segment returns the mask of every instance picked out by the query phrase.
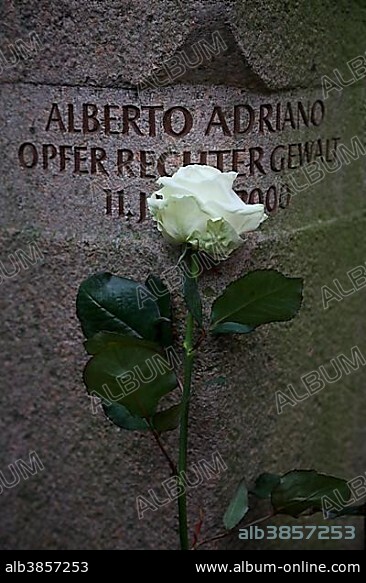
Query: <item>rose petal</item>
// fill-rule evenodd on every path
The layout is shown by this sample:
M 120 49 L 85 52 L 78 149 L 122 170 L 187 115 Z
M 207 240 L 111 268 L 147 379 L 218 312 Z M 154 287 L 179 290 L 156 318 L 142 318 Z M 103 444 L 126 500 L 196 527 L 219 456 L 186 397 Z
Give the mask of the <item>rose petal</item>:
M 168 239 L 176 244 L 180 244 L 188 241 L 193 231 L 197 230 L 199 231 L 205 229 L 208 217 L 199 207 L 195 198 L 191 196 L 174 195 L 161 201 L 151 197 L 147 199 L 149 207 L 152 213 L 154 218 L 158 223 L 158 228 Z M 156 205 L 156 202 L 164 203 Z

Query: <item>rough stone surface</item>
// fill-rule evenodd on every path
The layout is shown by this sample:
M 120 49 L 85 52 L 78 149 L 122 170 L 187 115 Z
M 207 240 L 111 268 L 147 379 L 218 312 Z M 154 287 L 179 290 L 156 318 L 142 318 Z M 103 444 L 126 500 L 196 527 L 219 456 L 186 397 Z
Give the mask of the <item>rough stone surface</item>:
M 174 503 L 138 520 L 134 499 L 153 488 L 158 492 L 168 472 L 148 436 L 118 431 L 99 414 L 93 415 L 80 378 L 86 359 L 74 308 L 77 289 L 83 278 L 96 271 L 110 271 L 142 281 L 151 270 L 162 275 L 177 259 L 177 252 L 163 242 L 150 221 L 138 222 L 140 188 L 152 192 L 154 182 L 121 176 L 132 216 L 119 216 L 105 216 L 105 199 L 91 190 L 92 177 L 20 167 L 17 156 L 19 145 L 24 142 L 103 146 L 112 158 L 117 148 L 167 150 L 262 147 L 267 154 L 276 146 L 337 137 L 349 147 L 352 137 L 365 138 L 365 86 L 362 80 L 325 99 L 325 116 L 320 126 L 262 134 L 255 129 L 244 136 L 203 135 L 208 112 L 217 104 L 230 112 L 237 103 L 251 103 L 256 112 L 261 104 L 322 100 L 321 77 L 337 68 L 347 74 L 346 61 L 364 53 L 365 9 L 359 2 L 217 2 L 84 2 L 2 2 L 0 49 L 9 56 L 9 44 L 35 30 L 45 44 L 34 58 L 3 69 L 1 76 L 1 266 L 11 274 L 11 255 L 36 244 L 43 258 L 0 283 L 3 329 L 0 339 L 2 370 L 0 471 L 9 476 L 8 465 L 36 450 L 45 469 L 1 494 L 0 548 L 89 549 L 177 548 L 176 513 Z M 238 480 L 244 475 L 250 481 L 263 471 L 285 472 L 293 468 L 312 468 L 350 478 L 365 473 L 365 395 L 362 368 L 294 407 L 276 413 L 275 391 L 300 386 L 301 376 L 356 346 L 366 355 L 364 328 L 364 289 L 323 310 L 321 288 L 337 279 L 349 290 L 347 271 L 365 262 L 365 164 L 362 156 L 296 196 L 268 220 L 231 259 L 203 277 L 200 285 L 207 305 L 226 284 L 249 269 L 274 267 L 288 274 L 306 278 L 303 312 L 293 322 L 264 327 L 250 336 L 213 339 L 203 345 L 195 370 L 195 399 L 192 404 L 190 464 L 220 453 L 229 469 L 190 493 L 190 521 L 196 522 L 201 507 L 205 507 L 205 536 L 220 532 L 222 515 Z M 62 135 L 44 130 L 51 103 L 126 103 L 185 105 L 199 117 L 193 132 L 182 139 Z M 174 86 L 136 92 L 137 85 L 163 69 L 161 63 L 219 30 L 229 50 L 175 81 Z M 244 177 L 241 188 L 267 190 L 273 183 L 279 188 L 291 176 L 302 177 L 300 170 L 280 174 L 272 172 Z M 357 526 L 357 540 L 326 543 L 328 548 L 362 548 L 362 520 L 349 521 Z M 234 535 L 216 544 L 218 548 L 244 548 Z M 177 433 L 166 436 L 170 451 L 177 447 Z M 302 548 L 324 548 L 324 543 L 310 541 Z M 250 543 L 249 548 L 270 548 L 270 543 Z M 175 299 L 178 314 L 183 316 L 180 298 Z M 285 517 L 276 523 L 291 524 Z M 273 548 L 289 546 L 284 541 Z

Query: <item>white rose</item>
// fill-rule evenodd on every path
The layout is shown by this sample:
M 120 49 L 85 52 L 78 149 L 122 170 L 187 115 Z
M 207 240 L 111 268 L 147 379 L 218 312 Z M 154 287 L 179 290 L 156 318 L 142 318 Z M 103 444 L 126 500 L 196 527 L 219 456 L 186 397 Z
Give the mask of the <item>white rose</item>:
M 232 185 L 237 175 L 237 172 L 223 172 L 210 166 L 198 165 L 191 165 L 180 168 L 172 177 L 160 177 L 157 182 L 163 187 L 147 199 L 149 208 L 159 230 L 168 241 L 174 244 L 180 244 L 189 243 L 194 249 L 206 252 L 217 257 L 224 258 L 243 243 L 242 235 L 247 232 L 255 230 L 267 217 L 264 212 L 264 204 L 245 204 L 232 189 Z

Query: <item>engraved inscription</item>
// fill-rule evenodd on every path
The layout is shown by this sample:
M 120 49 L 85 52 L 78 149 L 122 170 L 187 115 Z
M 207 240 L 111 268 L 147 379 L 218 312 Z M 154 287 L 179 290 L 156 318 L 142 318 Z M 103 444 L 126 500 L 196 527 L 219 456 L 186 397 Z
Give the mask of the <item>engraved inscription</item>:
M 247 203 L 263 203 L 270 214 L 287 207 L 291 198 L 290 188 L 284 184 L 278 185 L 276 178 L 318 160 L 333 163 L 336 159 L 340 137 L 318 135 L 326 115 L 325 104 L 321 99 L 261 103 L 255 107 L 249 101 L 230 106 L 223 103 L 204 107 L 184 104 L 169 106 L 158 103 L 152 105 L 86 102 L 82 103 L 51 102 L 47 108 L 41 135 L 48 137 L 42 143 L 28 139 L 18 145 L 18 162 L 23 169 L 34 172 L 55 173 L 102 178 L 106 180 L 119 180 L 117 188 L 103 187 L 105 198 L 105 214 L 109 216 L 127 216 L 126 196 L 132 195 L 125 188 L 135 179 L 140 181 L 133 194 L 138 200 L 139 215 L 136 221 L 141 222 L 147 218 L 146 199 L 158 177 L 171 175 L 179 166 L 191 164 L 209 164 L 223 171 L 236 171 L 238 175 L 235 187 L 238 194 Z M 261 183 L 262 177 L 272 176 L 273 182 Z M 291 134 L 302 136 L 291 139 Z M 142 185 L 146 181 L 146 191 Z

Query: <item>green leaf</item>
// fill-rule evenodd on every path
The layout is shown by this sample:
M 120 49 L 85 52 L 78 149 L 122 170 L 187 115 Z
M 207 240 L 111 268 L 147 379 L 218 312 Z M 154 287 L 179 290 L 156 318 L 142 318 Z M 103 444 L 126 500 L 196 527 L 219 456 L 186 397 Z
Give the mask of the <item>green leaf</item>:
M 127 430 L 148 430 L 148 425 L 146 420 L 140 417 L 133 416 L 125 407 L 118 403 L 107 404 L 104 402 L 103 407 L 104 411 L 107 417 L 117 426 Z
M 235 527 L 244 517 L 248 511 L 249 508 L 248 503 L 248 492 L 245 483 L 242 481 L 239 485 L 224 515 L 223 521 L 226 529 L 229 530 Z
M 282 476 L 279 485 L 273 490 L 271 498 L 273 507 L 276 513 L 285 514 L 295 517 L 297 517 L 306 511 L 312 513 L 322 510 L 322 498 L 325 496 L 335 500 L 335 490 L 337 490 L 345 501 L 349 499 L 351 494 L 346 481 L 342 479 L 332 476 L 318 473 L 313 470 L 294 470 Z
M 159 412 L 154 415 L 152 422 L 155 429 L 160 433 L 167 431 L 173 430 L 179 426 L 182 407 L 181 403 Z
M 89 361 L 84 372 L 84 380 L 90 394 L 100 397 L 104 402 L 122 404 L 133 415 L 144 417 L 151 417 L 155 412 L 160 398 L 174 389 L 177 384 L 175 375 L 170 362 L 162 356 L 161 352 L 150 343 L 133 337 L 125 337 L 119 341 L 108 344 Z
M 214 333 L 216 334 L 223 333 L 243 333 L 245 334 L 250 332 L 254 330 L 252 326 L 244 325 L 233 322 L 226 322 L 215 327 Z
M 84 342 L 84 346 L 89 355 L 94 355 L 98 353 L 105 348 L 109 344 L 117 343 L 117 344 L 129 341 L 129 337 L 113 332 L 99 332 Z M 157 345 L 154 343 L 150 343 L 151 347 L 157 348 Z
M 184 299 L 187 307 L 190 312 L 200 327 L 202 328 L 202 323 L 203 319 L 202 312 L 202 304 L 199 292 L 197 280 L 195 277 L 191 277 L 190 274 L 185 272 L 184 275 L 184 282 L 183 287 Z
M 263 473 L 257 478 L 255 483 L 255 487 L 251 493 L 255 495 L 256 497 L 265 499 L 270 497 L 273 490 L 280 482 L 281 478 L 279 475 L 270 473 Z
M 77 298 L 77 315 L 80 321 L 84 335 L 88 338 L 101 331 L 113 332 L 128 336 L 141 337 L 147 340 L 156 341 L 158 333 L 157 327 L 160 317 L 159 309 L 156 302 L 151 293 L 146 287 L 132 280 L 115 276 L 108 273 L 101 273 L 90 277 L 81 284 Z
M 102 406 L 107 417 L 116 425 L 124 429 L 131 430 L 149 430 L 149 425 L 145 418 L 132 415 L 126 407 L 118 403 L 103 403 Z M 180 403 L 165 410 L 159 412 L 154 415 L 152 419 L 152 424 L 155 430 L 161 433 L 167 431 L 173 430 L 179 426 L 182 407 Z
M 211 329 L 213 333 L 249 333 L 259 325 L 272 322 L 289 320 L 295 316 L 301 306 L 303 282 L 301 278 L 289 278 L 274 270 L 258 270 L 250 273 L 230 284 L 219 298 L 213 304 L 211 319 Z
M 145 283 L 146 288 L 154 295 L 160 314 L 164 320 L 162 320 L 157 324 L 158 328 L 158 339 L 160 344 L 167 347 L 173 345 L 172 316 L 171 295 L 167 287 L 157 275 L 150 274 Z
M 161 316 L 170 319 L 171 317 L 171 295 L 167 287 L 159 277 L 151 273 L 146 280 L 145 285 L 149 291 L 155 298 L 158 305 Z

